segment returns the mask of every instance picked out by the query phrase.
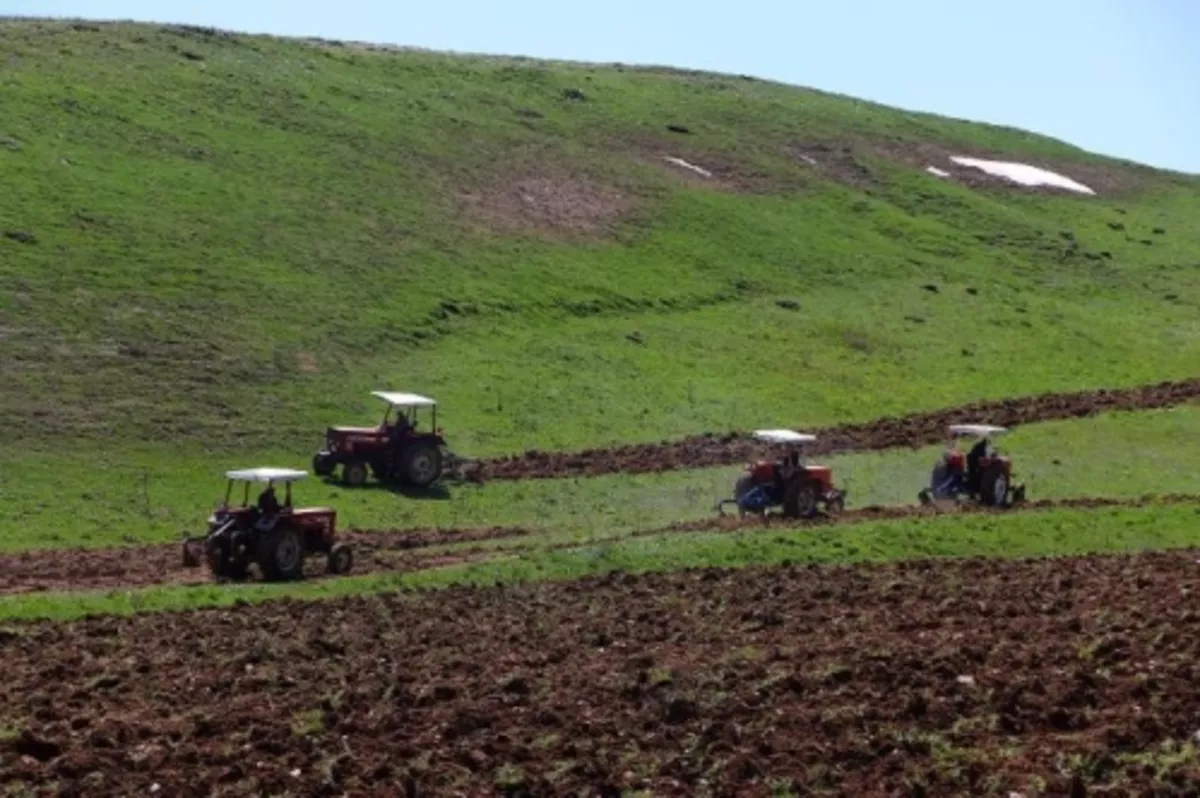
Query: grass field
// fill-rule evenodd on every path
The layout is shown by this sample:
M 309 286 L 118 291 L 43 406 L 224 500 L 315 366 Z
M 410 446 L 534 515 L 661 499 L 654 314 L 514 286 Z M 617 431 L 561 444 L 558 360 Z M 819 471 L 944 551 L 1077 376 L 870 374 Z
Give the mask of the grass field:
M 711 517 L 741 467 L 444 486 L 419 496 L 310 480 L 296 487 L 296 504 L 336 507 L 341 528 L 399 531 L 376 540 L 355 536 L 357 573 L 281 584 L 215 582 L 207 570 L 183 572 L 176 549 L 64 551 L 170 540 L 201 531 L 232 467 L 308 466 L 327 425 L 377 423 L 376 388 L 434 394 L 450 448 L 466 457 L 583 448 L 766 427 L 811 428 L 1047 392 L 1129 387 L 1196 377 L 1200 363 L 1200 179 L 1097 156 L 1023 131 L 922 115 L 763 80 L 664 69 L 460 56 L 168 26 L 2 19 L 0 31 L 0 412 L 7 436 L 0 454 L 0 633 L 12 678 L 0 687 L 0 791 L 280 793 L 511 792 L 537 784 L 708 793 L 730 783 L 763 794 L 831 794 L 857 780 L 882 794 L 1080 794 L 1200 781 L 1194 754 L 1195 639 L 1193 552 L 1200 539 L 1200 404 L 1026 424 L 998 442 L 1033 499 L 1101 499 L 997 513 L 859 512 L 836 524 L 667 527 Z M 915 503 L 940 446 L 825 457 L 854 507 Z M 954 164 L 954 154 L 1032 163 L 1088 184 L 1094 197 L 1029 189 Z M 478 591 L 415 591 L 716 567 L 768 569 Z M 947 565 L 946 558 L 1053 557 L 1185 548 L 1159 558 Z M 791 570 L 787 568 L 940 559 L 937 571 Z M 886 422 L 871 441 L 932 440 L 923 421 Z M 1027 419 L 1064 417 L 1085 406 L 1042 397 Z M 719 438 L 697 451 L 664 463 L 712 463 Z M 525 527 L 434 535 L 418 527 Z M 605 464 L 644 468 L 639 447 Z M 96 618 L 223 607 L 222 613 Z M 369 602 L 297 603 L 372 593 Z
M 461 57 L 155 26 L 9 20 L 0 23 L 6 113 L 0 125 L 0 411 L 9 422 L 0 496 L 1 549 L 169 540 L 200 522 L 222 490 L 221 471 L 255 463 L 306 466 L 326 424 L 376 421 L 372 387 L 399 387 L 437 395 L 452 448 L 467 456 L 632 441 L 766 425 L 808 426 L 1042 391 L 1124 386 L 1193 375 L 1200 360 L 1200 179 L 1107 159 L 1021 131 L 930 117 L 771 82 L 670 70 Z M 543 527 L 549 539 L 587 540 L 708 514 L 736 470 L 451 488 L 449 498 L 414 499 L 307 483 L 301 501 L 335 504 L 352 527 L 517 524 Z M 1192 490 L 1197 412 L 1189 409 L 1046 425 L 1016 433 L 1009 443 L 1034 497 Z M 853 504 L 911 502 L 935 450 L 835 457 Z M 1053 167 L 1097 189 L 1096 197 L 1030 191 L 961 171 L 943 180 L 924 171 L 958 153 L 1002 157 Z M 710 171 L 707 178 L 665 162 L 677 156 Z
M 1121 385 L 1189 375 L 1200 360 L 1198 181 L 1109 160 L 1024 133 L 913 114 L 801 89 L 732 77 L 495 59 L 471 59 L 127 25 L 8 22 L 0 25 L 7 62 L 0 227 L 23 237 L 0 239 L 3 380 L 0 405 L 23 445 L 65 457 L 84 439 L 157 445 L 165 463 L 180 444 L 251 454 L 281 447 L 304 458 L 326 423 L 375 417 L 368 389 L 392 384 L 430 392 L 446 402 L 444 418 L 457 448 L 468 455 L 658 437 L 762 422 L 817 423 L 1038 390 Z M 991 152 L 1053 164 L 1097 185 L 1098 197 L 1052 196 L 998 186 L 972 188 L 923 173 L 925 150 Z M 717 175 L 707 182 L 664 163 L 664 154 L 689 158 Z M 812 149 L 831 140 L 856 148 L 852 155 Z
M 344 526 L 390 529 L 418 526 L 522 526 L 545 529 L 547 541 L 616 537 L 633 530 L 711 516 L 714 502 L 729 495 L 738 467 L 655 474 L 452 486 L 431 498 L 415 498 L 376 488 L 352 489 L 311 479 L 295 488 L 298 503 L 336 506 Z M 224 491 L 223 471 L 239 464 L 227 456 L 196 453 L 180 458 L 178 467 L 166 469 L 154 451 L 113 454 L 95 450 L 67 465 L 55 456 L 24 456 L 12 473 L 21 475 L 4 486 L 9 499 L 0 508 L 0 525 L 7 530 L 0 550 L 79 545 L 93 546 L 174 540 L 185 530 L 197 532 Z M 1190 405 L 1162 411 L 1106 414 L 1092 418 L 1028 425 L 997 442 L 1015 458 L 1018 478 L 1026 481 L 1031 499 L 1085 496 L 1131 497 L 1154 493 L 1200 493 L 1200 407 Z M 940 451 L 939 447 L 829 457 L 839 483 L 849 489 L 849 506 L 913 503 Z

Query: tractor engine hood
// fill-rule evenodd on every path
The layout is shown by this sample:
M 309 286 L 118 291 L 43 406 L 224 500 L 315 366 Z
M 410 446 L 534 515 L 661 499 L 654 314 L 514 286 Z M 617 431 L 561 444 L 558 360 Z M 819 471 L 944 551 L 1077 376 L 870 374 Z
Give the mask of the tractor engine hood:
M 328 428 L 328 434 L 337 435 L 378 435 L 382 432 L 379 427 L 359 427 L 337 426 Z

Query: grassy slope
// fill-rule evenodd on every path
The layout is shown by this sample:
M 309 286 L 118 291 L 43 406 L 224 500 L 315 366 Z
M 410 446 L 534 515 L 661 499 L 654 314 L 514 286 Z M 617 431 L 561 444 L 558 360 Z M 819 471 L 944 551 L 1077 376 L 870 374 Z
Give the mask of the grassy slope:
M 697 567 L 738 567 L 757 564 L 841 564 L 930 557 L 983 556 L 1015 557 L 1107 553 L 1196 546 L 1199 509 L 1180 505 L 1090 512 L 1057 510 L 1000 516 L 925 519 L 853 525 L 817 534 L 804 530 L 718 534 L 674 534 L 554 551 L 540 551 L 486 563 L 405 574 L 380 574 L 287 585 L 178 586 L 100 593 L 21 595 L 0 597 L 0 619 L 75 618 L 98 613 L 129 613 L 230 605 L 237 601 L 260 601 L 289 597 L 319 599 L 408 588 L 427 589 L 459 584 L 489 585 L 499 582 L 574 578 L 614 570 L 637 572 Z
M 617 475 L 594 478 L 451 487 L 445 499 L 406 500 L 379 489 L 352 490 L 311 480 L 297 488 L 297 501 L 337 507 L 344 526 L 369 527 L 520 525 L 540 529 L 539 539 L 584 541 L 620 537 L 632 531 L 711 516 L 715 499 L 728 495 L 737 467 L 645 475 Z M 54 455 L 26 458 L 24 477 L 5 486 L 9 499 L 0 506 L 0 550 L 174 540 L 184 528 L 196 532 L 224 487 L 216 474 L 231 463 L 219 455 L 162 469 L 156 451 L 107 458 L 102 455 L 66 462 Z M 1032 499 L 1086 496 L 1131 497 L 1154 493 L 1200 493 L 1200 406 L 1187 406 L 1161 411 L 1107 414 L 1093 418 L 1032 425 L 1018 429 L 999 443 L 1013 458 Z M 838 482 L 850 489 L 849 505 L 913 503 L 939 453 L 938 447 L 830 457 Z M 94 488 L 98 468 L 105 489 Z M 528 537 L 495 544 L 527 543 Z
M 269 459 L 303 466 L 325 424 L 376 418 L 367 390 L 388 384 L 439 395 L 455 449 L 472 454 L 640 439 L 767 423 L 816 424 L 1014 393 L 1132 383 L 1190 375 L 1200 360 L 1199 182 L 1097 158 L 1060 143 L 1014 131 L 911 114 L 806 90 L 722 76 L 404 53 L 123 25 L 0 22 L 5 114 L 0 123 L 0 230 L 32 233 L 35 244 L 0 237 L 0 407 L 10 436 L 0 466 L 23 484 L 0 485 L 0 502 L 33 539 L 170 535 L 208 501 L 219 468 Z M 785 149 L 818 140 L 941 144 L 1075 166 L 1117 192 L 1090 199 L 967 189 L 888 161 L 859 157 L 877 178 L 870 192 L 822 179 Z M 531 176 L 599 186 L 631 206 L 625 218 L 586 236 L 563 230 L 500 232 L 462 209 L 461 195 L 492 196 Z M 510 488 L 527 508 L 491 514 L 504 500 L 366 509 L 346 498 L 354 522 L 424 517 L 462 522 L 537 516 L 542 487 Z M 754 193 L 700 187 L 660 168 L 661 154 L 678 154 L 756 182 Z M 603 484 L 580 490 L 608 513 Z M 586 102 L 564 101 L 562 90 L 582 88 Z M 780 296 L 799 299 L 799 312 L 777 307 Z M 666 134 L 667 123 L 686 123 L 689 136 Z M 150 477 L 149 520 L 139 473 Z M 647 498 L 664 516 L 674 500 Z M 708 488 L 685 493 L 688 507 Z M 1064 231 L 1081 243 L 1072 255 Z

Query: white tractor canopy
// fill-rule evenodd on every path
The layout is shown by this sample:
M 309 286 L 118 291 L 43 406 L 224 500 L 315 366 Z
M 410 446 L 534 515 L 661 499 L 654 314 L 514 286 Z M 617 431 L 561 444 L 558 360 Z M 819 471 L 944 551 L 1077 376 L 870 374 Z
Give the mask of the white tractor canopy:
M 245 469 L 227 471 L 226 476 L 229 480 L 247 482 L 274 482 L 291 483 L 308 477 L 307 471 L 273 467 L 258 467 Z
M 756 430 L 753 434 L 756 439 L 767 443 L 778 444 L 793 444 L 810 443 L 816 441 L 816 435 L 800 433 L 787 429 L 768 429 L 766 430 Z
M 373 391 L 372 395 L 384 401 L 393 407 L 411 408 L 416 407 L 430 407 L 437 404 L 435 400 L 427 397 L 412 393 L 400 392 L 378 391 Z
M 995 435 L 999 435 L 1008 432 L 1007 428 L 996 426 L 981 424 L 962 424 L 960 425 L 951 425 L 949 428 L 950 434 L 957 435 L 979 437 L 989 437 Z

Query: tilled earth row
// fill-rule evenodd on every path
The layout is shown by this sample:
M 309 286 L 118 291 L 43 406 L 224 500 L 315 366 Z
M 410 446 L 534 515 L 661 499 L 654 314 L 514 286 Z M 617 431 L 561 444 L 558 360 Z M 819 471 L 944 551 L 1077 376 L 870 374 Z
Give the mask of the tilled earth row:
M 41 549 L 0 555 L 0 595 L 18 593 L 129 588 L 161 584 L 210 582 L 213 578 L 206 567 L 183 568 L 181 543 L 97 548 Z M 454 562 L 454 557 L 431 558 L 417 554 L 417 550 L 435 546 L 492 540 L 529 534 L 529 530 L 518 527 L 488 527 L 484 528 L 419 528 L 395 531 L 347 531 L 341 538 L 352 545 L 355 559 L 352 572 L 402 571 Z M 324 557 L 316 556 L 305 565 L 309 576 L 319 576 L 324 568 Z M 467 549 L 457 549 L 455 555 L 466 556 L 474 553 Z
M 83 549 L 47 549 L 0 555 L 0 594 L 126 589 L 171 584 L 199 584 L 213 581 L 207 567 L 184 568 L 179 544 Z M 418 528 L 388 532 L 354 530 L 342 535 L 354 547 L 353 575 L 383 572 L 406 572 L 488 560 L 534 550 L 574 548 L 585 545 L 575 541 L 556 543 L 533 541 L 498 550 L 478 545 L 428 552 L 419 551 L 431 547 L 528 536 L 535 532 L 522 527 L 492 527 L 484 528 Z M 808 519 L 714 517 L 632 532 L 630 538 L 694 532 L 735 532 L 763 528 L 821 527 L 952 514 L 971 514 L 1058 509 L 1100 509 L 1118 507 L 1143 507 L 1152 504 L 1200 504 L 1200 495 L 1167 494 L 1128 498 L 1083 497 L 1029 501 L 1011 510 L 997 510 L 970 504 L 871 506 L 847 511 L 843 514 Z M 324 578 L 324 559 L 314 556 L 306 569 L 308 578 Z
M 1200 399 L 1200 378 L 1133 388 L 1047 394 L 974 403 L 942 410 L 897 417 L 886 417 L 859 424 L 845 424 L 803 431 L 815 433 L 819 439 L 808 449 L 814 455 L 930 445 L 946 440 L 948 425 L 956 423 L 985 423 L 1009 427 L 1038 422 L 1090 416 L 1104 411 L 1157 409 Z M 548 452 L 532 451 L 517 455 L 481 459 L 467 469 L 471 478 L 478 480 L 518 480 L 602 475 L 621 472 L 646 473 L 728 465 L 744 462 L 760 455 L 761 445 L 746 433 L 694 435 L 683 440 L 590 449 L 577 452 Z
M 1192 741 L 1200 727 L 1200 565 L 1197 551 L 1107 557 L 919 562 L 854 568 L 786 567 L 607 576 L 574 582 L 387 595 L 316 603 L 297 602 L 9 627 L 0 638 L 2 724 L 11 732 L 0 746 L 0 788 L 28 795 L 312 796 L 515 795 L 618 794 L 645 789 L 656 795 L 838 795 L 845 796 L 1026 795 L 1196 795 L 1200 771 Z

